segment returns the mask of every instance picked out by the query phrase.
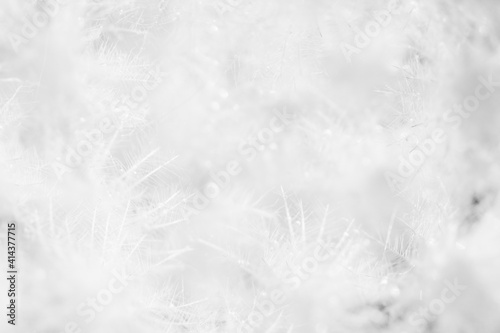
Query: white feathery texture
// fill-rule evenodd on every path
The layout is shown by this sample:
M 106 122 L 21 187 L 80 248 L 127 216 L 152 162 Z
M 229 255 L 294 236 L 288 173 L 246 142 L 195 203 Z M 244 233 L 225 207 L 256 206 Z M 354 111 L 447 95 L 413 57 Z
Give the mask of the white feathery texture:
M 273 0 L 1 0 L 0 5 L 0 253 L 2 274 L 7 274 L 8 224 L 17 223 L 17 325 L 7 324 L 7 281 L 2 275 L 1 332 L 46 333 L 179 332 L 352 333 L 500 333 L 500 203 L 497 197 L 500 186 L 500 115 L 496 107 L 500 101 L 500 3 L 493 0 L 399 0 L 383 1 Z

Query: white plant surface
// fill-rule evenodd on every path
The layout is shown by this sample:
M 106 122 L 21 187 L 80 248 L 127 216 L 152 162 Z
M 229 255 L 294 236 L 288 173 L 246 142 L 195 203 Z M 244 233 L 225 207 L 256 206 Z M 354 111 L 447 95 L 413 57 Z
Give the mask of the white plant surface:
M 497 197 L 500 186 L 500 2 L 491 0 L 0 0 L 0 200 L 1 332 L 44 333 L 249 333 L 500 333 L 500 203 Z M 16 224 L 16 297 L 9 296 L 8 233 L 10 223 Z M 8 315 L 11 298 L 17 303 L 15 321 Z

